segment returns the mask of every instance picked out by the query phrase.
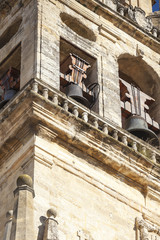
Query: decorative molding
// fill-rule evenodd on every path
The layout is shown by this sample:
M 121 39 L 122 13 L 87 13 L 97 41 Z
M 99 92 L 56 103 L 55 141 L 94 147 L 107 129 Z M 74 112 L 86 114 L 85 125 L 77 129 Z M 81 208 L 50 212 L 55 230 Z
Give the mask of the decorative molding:
M 147 221 L 143 218 L 136 218 L 136 223 L 135 221 L 136 229 L 136 233 L 137 239 L 135 240 L 159 240 L 160 238 L 160 229 L 157 225 Z
M 121 40 L 120 34 L 114 30 L 112 30 L 114 29 L 110 27 L 102 24 L 99 28 L 99 33 L 110 40 L 114 43 L 118 42 L 117 41 L 117 40 Z
M 20 191 L 28 191 L 32 193 L 33 199 L 35 196 L 35 194 L 34 189 L 26 185 L 22 185 L 24 186 L 18 186 L 14 191 L 14 195 L 15 197 L 18 192 L 18 195 Z
M 136 10 L 130 5 L 125 7 L 119 2 L 114 6 L 117 6 L 116 10 L 111 9 L 104 1 L 100 1 L 86 0 L 84 5 L 84 0 L 79 0 L 75 1 L 71 0 L 58 0 L 79 14 L 95 24 L 100 27 L 101 25 L 103 26 L 105 19 L 109 19 L 114 17 L 113 22 L 114 26 L 120 28 L 116 30 L 120 34 L 121 30 L 125 32 L 137 40 L 146 45 L 150 48 L 160 54 L 160 49 L 159 47 L 160 41 L 159 37 L 155 37 L 155 31 L 153 35 L 151 28 L 152 26 L 151 18 L 145 17 L 144 11 L 138 8 Z M 117 40 L 113 35 L 109 33 L 103 29 L 100 30 L 100 34 L 114 42 Z M 120 37 L 123 42 L 124 38 Z M 112 5 L 114 3 L 111 1 Z M 114 13 L 117 11 L 117 14 Z
M 57 136 L 57 134 L 55 132 L 41 124 L 37 124 L 36 126 L 37 136 L 44 138 L 50 141 L 54 141 Z
M 42 157 L 44 156 L 37 156 L 38 154 L 34 157 L 34 160 L 50 168 L 52 168 L 53 162 L 54 161 L 47 160 L 49 159 Z
M 148 186 L 147 185 L 146 192 L 146 196 L 159 202 L 160 202 L 160 192 Z

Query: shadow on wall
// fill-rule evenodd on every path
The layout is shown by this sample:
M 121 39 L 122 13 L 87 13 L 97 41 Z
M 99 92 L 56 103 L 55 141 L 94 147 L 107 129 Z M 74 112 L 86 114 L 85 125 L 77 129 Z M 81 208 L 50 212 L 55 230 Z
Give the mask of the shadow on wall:
M 43 240 L 44 232 L 45 228 L 45 224 L 46 218 L 45 216 L 41 216 L 40 219 L 41 225 L 37 228 L 39 228 L 37 240 Z

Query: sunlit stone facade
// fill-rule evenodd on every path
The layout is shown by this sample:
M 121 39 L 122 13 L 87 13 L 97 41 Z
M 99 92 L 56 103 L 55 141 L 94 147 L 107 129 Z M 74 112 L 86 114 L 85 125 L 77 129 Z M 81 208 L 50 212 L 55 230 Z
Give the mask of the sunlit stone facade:
M 148 127 L 144 132 L 155 135 L 157 142 L 159 138 L 160 94 L 160 29 L 158 24 L 159 14 L 154 23 L 152 15 L 152 1 L 80 0 L 18 0 L 8 1 L 0 0 L 0 82 L 1 86 L 0 95 L 0 207 L 0 239 L 7 240 L 144 240 L 160 239 L 160 155 L 159 146 L 153 144 L 149 141 L 137 137 L 125 129 L 125 121 L 137 113 L 133 111 L 133 105 L 143 119 Z M 79 85 L 83 96 L 67 96 L 66 86 Z M 93 91 L 91 86 L 95 86 L 95 96 Z M 90 104 L 86 106 L 86 97 Z

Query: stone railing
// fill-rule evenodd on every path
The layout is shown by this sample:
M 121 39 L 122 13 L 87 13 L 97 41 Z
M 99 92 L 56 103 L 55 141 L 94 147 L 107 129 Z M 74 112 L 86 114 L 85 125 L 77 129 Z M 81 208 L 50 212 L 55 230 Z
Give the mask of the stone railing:
M 156 148 L 134 136 L 125 130 L 119 127 L 115 124 L 109 120 L 101 117 L 97 114 L 85 107 L 80 104 L 63 93 L 50 86 L 38 79 L 32 79 L 26 86 L 2 109 L 0 113 L 0 122 L 4 121 L 4 120 L 12 110 L 12 109 L 16 107 L 16 104 L 20 102 L 22 98 L 24 98 L 27 92 L 32 92 L 32 94 L 40 95 L 56 106 L 63 108 L 66 112 L 70 112 L 72 114 L 78 119 L 80 119 L 96 129 L 100 130 L 104 134 L 108 135 L 108 136 L 113 138 L 121 144 L 128 147 L 132 150 L 156 164 L 160 164 L 160 151 Z

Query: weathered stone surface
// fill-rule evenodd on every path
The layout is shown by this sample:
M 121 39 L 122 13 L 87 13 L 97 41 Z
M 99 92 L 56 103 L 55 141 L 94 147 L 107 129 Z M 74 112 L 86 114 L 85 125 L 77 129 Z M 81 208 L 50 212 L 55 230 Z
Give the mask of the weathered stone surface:
M 21 90 L 0 112 L 0 191 L 1 195 L 0 204 L 0 239 L 7 238 L 5 227 L 6 219 L 5 215 L 8 209 L 14 209 L 14 218 L 12 228 L 12 240 L 33 239 L 88 240 L 134 240 L 137 233 L 137 240 L 143 236 L 140 227 L 136 228 L 135 219 L 144 215 L 145 221 L 158 229 L 160 220 L 159 209 L 160 202 L 159 159 L 160 155 L 159 150 L 152 147 L 128 133 L 122 128 L 119 77 L 121 71 L 132 83 L 132 80 L 146 92 L 156 99 L 151 114 L 155 121 L 159 121 L 160 87 L 160 71 L 159 64 L 160 40 L 150 32 L 151 26 L 142 12 L 130 12 L 130 16 L 135 17 L 137 22 L 117 12 L 117 1 L 71 0 L 43 0 L 33 1 L 26 0 L 14 2 L 11 9 L 0 9 L 1 15 L 0 31 L 1 37 L 17 18 L 22 20 L 17 32 L 12 37 L 0 50 L 0 72 L 4 72 L 10 63 L 15 64 L 15 58 L 6 58 L 19 43 L 17 54 L 19 67 L 21 71 Z M 91 65 L 90 79 L 100 84 L 100 94 L 97 104 L 94 109 L 90 110 L 60 92 L 60 65 L 62 61 L 70 51 L 88 59 Z M 16 179 L 23 174 L 27 174 L 33 178 L 33 185 L 36 195 L 33 200 L 32 182 L 21 181 L 14 197 L 13 192 L 16 187 Z M 150 2 L 139 0 L 140 6 L 147 14 L 151 8 Z M 157 232 L 147 231 L 149 240 L 158 237 Z M 36 83 L 29 85 L 30 78 L 39 78 Z M 133 7 L 137 6 L 137 1 L 131 1 Z M 58 213 L 56 223 L 54 210 Z M 46 220 L 46 211 L 51 206 Z M 130 1 L 125 1 L 127 8 Z M 17 220 L 17 228 L 14 227 Z
M 14 201 L 13 216 L 13 220 L 10 239 L 12 240 L 16 240 L 23 239 L 21 240 L 33 239 L 34 237 L 34 230 L 33 226 L 34 222 L 33 215 L 33 202 L 34 192 L 32 188 L 25 184 L 27 182 L 28 185 L 28 179 L 30 179 L 29 175 L 25 175 L 25 178 L 23 175 L 23 182 L 22 180 L 22 176 L 17 179 L 17 183 L 18 187 L 15 189 L 14 194 Z
M 150 15 L 151 18 L 154 26 L 160 31 L 160 11 L 157 11 L 151 14 Z M 159 34 L 158 35 L 159 37 Z
M 11 235 L 11 231 L 13 218 L 13 210 L 11 210 L 7 212 L 6 215 L 7 220 L 5 226 L 4 236 L 3 240 L 10 240 Z
M 55 210 L 52 208 L 48 210 L 47 213 L 48 219 L 46 219 L 45 224 L 45 228 L 44 233 L 43 240 L 57 240 L 59 239 L 58 234 L 58 223 L 55 218 L 57 214 Z

